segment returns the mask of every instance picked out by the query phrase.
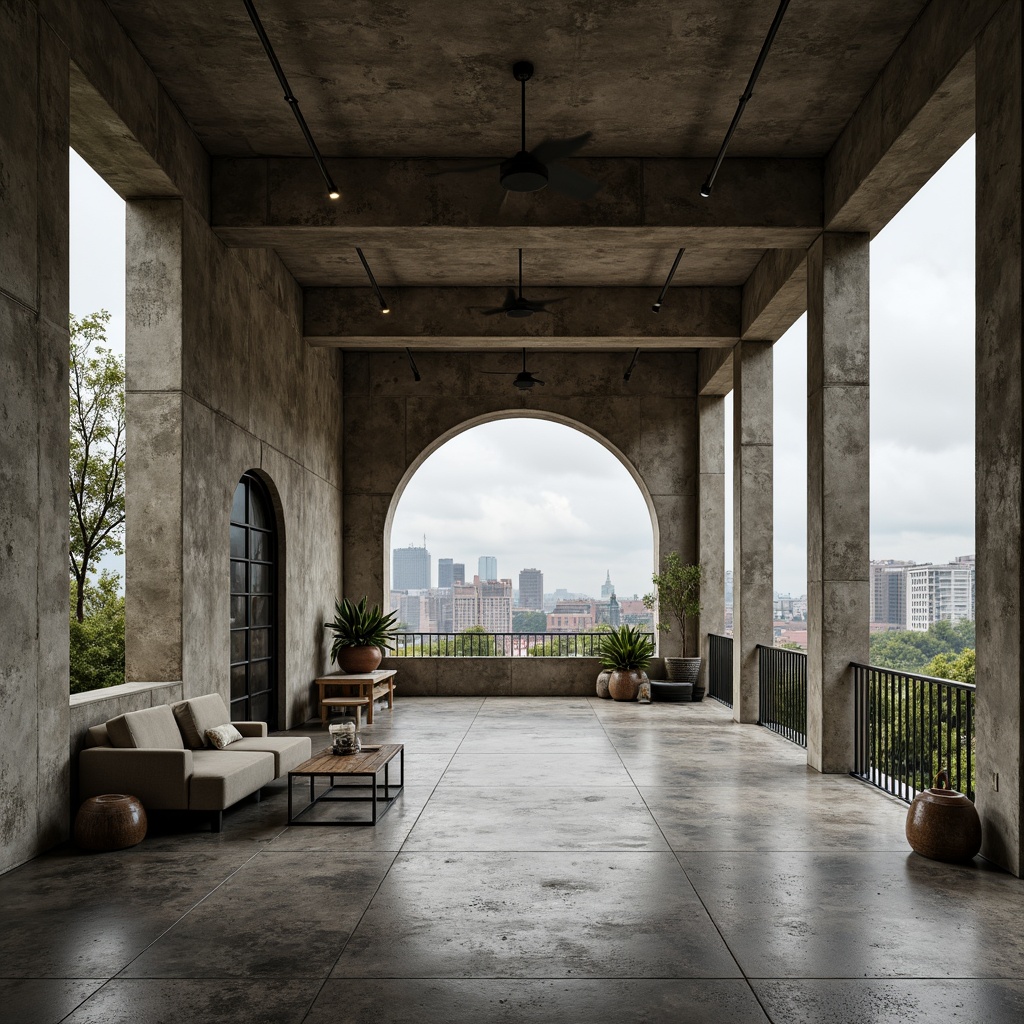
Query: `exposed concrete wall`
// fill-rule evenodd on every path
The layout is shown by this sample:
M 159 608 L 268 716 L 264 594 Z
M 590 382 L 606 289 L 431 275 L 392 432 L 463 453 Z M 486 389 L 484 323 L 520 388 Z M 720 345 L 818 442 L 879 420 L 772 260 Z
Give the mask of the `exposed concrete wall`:
M 414 468 L 442 442 L 474 422 L 519 415 L 537 415 L 580 426 L 619 453 L 647 493 L 655 518 L 655 554 L 678 550 L 686 561 L 696 560 L 698 443 L 696 385 L 696 353 L 643 353 L 628 384 L 621 379 L 631 353 L 570 353 L 545 351 L 530 355 L 529 364 L 547 384 L 528 393 L 516 392 L 509 378 L 479 373 L 482 368 L 514 367 L 520 361 L 518 352 L 416 352 L 416 358 L 423 380 L 415 383 L 402 352 L 344 353 L 344 562 L 345 596 L 379 602 L 386 598 L 389 582 L 384 578 L 389 511 Z
M 127 613 L 128 680 L 181 680 L 186 697 L 215 690 L 229 697 L 229 515 L 234 488 L 244 471 L 257 469 L 269 485 L 278 514 L 279 564 L 279 723 L 293 726 L 309 717 L 309 681 L 327 668 L 327 648 L 321 625 L 330 614 L 341 577 L 340 403 L 340 357 L 335 352 L 307 347 L 301 337 L 301 292 L 276 257 L 262 251 L 226 250 L 191 206 L 179 200 L 145 200 L 128 204 L 128 386 L 132 460 L 128 476 Z
M 827 233 L 810 248 L 808 256 L 808 658 L 807 735 L 808 763 L 821 772 L 847 773 L 853 766 L 854 693 L 849 662 L 867 663 L 869 647 L 869 235 Z
M 26 860 L 67 836 L 68 630 L 68 223 L 67 204 L 53 198 L 68 195 L 68 53 L 30 3 L 17 0 L 0 5 L 0 32 L 5 54 L 0 64 L 0 304 L 0 591 L 4 598 L 0 647 L 0 872 Z
M 752 724 L 759 719 L 759 661 L 757 644 L 772 645 L 773 599 L 773 354 L 771 341 L 741 341 L 734 350 L 733 515 L 734 542 L 733 549 L 734 575 L 733 655 L 734 719 Z
M 1024 273 L 1022 255 L 1022 146 L 1024 31 L 1021 5 L 1008 2 L 979 39 L 977 55 L 977 208 L 976 427 L 977 659 L 977 802 L 983 825 L 983 855 L 1020 876 L 1024 873 L 1024 658 L 1024 610 L 1022 606 L 1021 575 L 1024 564 L 1024 506 L 1021 481 L 1024 474 L 1024 364 L 1021 356 Z M 992 775 L 998 772 L 998 790 Z

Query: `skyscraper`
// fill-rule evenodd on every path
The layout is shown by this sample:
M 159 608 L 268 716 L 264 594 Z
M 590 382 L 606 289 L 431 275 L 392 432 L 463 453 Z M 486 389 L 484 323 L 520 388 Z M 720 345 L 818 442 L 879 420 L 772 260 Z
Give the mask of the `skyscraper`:
M 478 575 L 481 580 L 494 580 L 498 578 L 497 573 L 497 560 L 495 556 L 480 556 L 478 560 Z
M 438 560 L 438 588 L 444 589 L 452 587 L 454 580 L 454 563 L 452 558 L 442 558 Z
M 484 581 L 477 576 L 471 584 L 454 584 L 453 589 L 453 631 L 457 633 L 479 625 L 489 632 L 506 633 L 512 630 L 512 580 Z
M 914 566 L 906 568 L 906 628 L 913 631 L 926 631 L 931 624 L 940 621 L 955 622 L 975 619 L 975 569 L 973 563 L 959 562 L 955 564 Z
M 465 567 L 465 563 L 453 563 L 453 584 L 458 583 L 465 583 L 466 579 Z
M 519 608 L 531 610 L 543 610 L 543 572 L 537 568 L 522 569 L 519 574 Z
M 393 549 L 392 566 L 393 577 L 392 590 L 429 590 L 431 579 L 431 563 L 430 554 L 426 547 L 416 547 L 411 545 L 406 548 Z

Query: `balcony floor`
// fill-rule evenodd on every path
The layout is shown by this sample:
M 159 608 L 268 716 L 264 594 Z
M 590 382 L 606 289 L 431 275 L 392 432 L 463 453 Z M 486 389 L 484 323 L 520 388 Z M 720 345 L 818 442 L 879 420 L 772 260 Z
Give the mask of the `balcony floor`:
M 266 788 L 261 804 L 245 801 L 226 814 L 222 834 L 190 830 L 202 822 L 163 819 L 139 847 L 117 853 L 86 856 L 65 848 L 0 877 L 0 1003 L 5 1024 L 191 1020 L 254 1022 L 451 1022 L 747 1022 L 1019 1024 L 1024 1017 L 1024 883 L 985 866 L 949 867 L 910 854 L 903 835 L 905 806 L 847 777 L 823 777 L 806 768 L 803 751 L 758 726 L 737 726 L 719 705 L 642 705 L 569 698 L 401 698 L 362 733 L 365 740 L 405 742 L 407 789 L 374 829 L 287 828 L 285 783 Z M 314 748 L 327 734 L 313 726 Z

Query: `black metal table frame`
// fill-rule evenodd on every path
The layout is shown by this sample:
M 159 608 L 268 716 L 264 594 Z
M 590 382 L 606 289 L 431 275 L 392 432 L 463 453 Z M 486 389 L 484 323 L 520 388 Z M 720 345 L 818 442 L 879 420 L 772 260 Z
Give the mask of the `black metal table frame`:
M 404 744 L 397 752 L 400 763 L 400 781 L 394 785 L 389 782 L 389 767 L 394 758 L 394 754 L 379 768 L 372 772 L 332 773 L 326 772 L 288 772 L 288 825 L 311 826 L 359 826 L 374 825 L 391 807 L 404 787 Z M 318 821 L 300 820 L 301 816 L 312 810 L 315 805 L 322 800 L 346 802 L 372 802 L 371 820 L 334 820 Z M 309 804 L 293 814 L 293 778 L 309 776 L 310 796 Z M 342 774 L 345 779 L 369 778 L 369 785 L 336 785 L 334 779 Z M 361 790 L 370 789 L 370 795 L 341 796 L 331 795 L 337 790 Z M 317 796 L 315 792 L 315 782 L 318 777 L 330 779 L 328 787 Z M 377 784 L 376 777 L 383 769 L 384 775 L 383 785 Z M 383 799 L 378 797 L 378 789 L 384 789 Z M 383 808 L 378 811 L 378 804 L 383 804 Z

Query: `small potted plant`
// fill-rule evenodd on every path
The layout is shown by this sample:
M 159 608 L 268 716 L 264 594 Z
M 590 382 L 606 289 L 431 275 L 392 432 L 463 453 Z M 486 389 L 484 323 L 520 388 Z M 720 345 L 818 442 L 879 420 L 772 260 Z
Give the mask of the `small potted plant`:
M 385 650 L 393 650 L 396 630 L 396 612 L 384 614 L 378 605 L 368 608 L 365 595 L 357 605 L 346 599 L 336 603 L 336 620 L 324 624 L 334 635 L 330 656 L 344 672 L 361 674 L 373 671 L 379 666 Z
M 608 686 L 610 696 L 616 701 L 630 701 L 636 699 L 641 683 L 647 680 L 645 670 L 654 652 L 654 643 L 650 634 L 643 632 L 640 626 L 622 625 L 617 629 L 603 635 L 600 644 L 601 665 L 611 670 Z
M 677 552 L 671 552 L 664 560 L 661 573 L 653 575 L 652 581 L 657 591 L 646 595 L 643 600 L 649 610 L 657 605 L 660 620 L 657 624 L 658 631 L 668 634 L 677 628 L 680 641 L 680 656 L 665 656 L 666 675 L 670 681 L 697 684 L 702 659 L 697 655 L 696 634 L 691 634 L 690 624 L 701 612 L 700 593 L 703 572 L 701 564 L 685 564 Z

